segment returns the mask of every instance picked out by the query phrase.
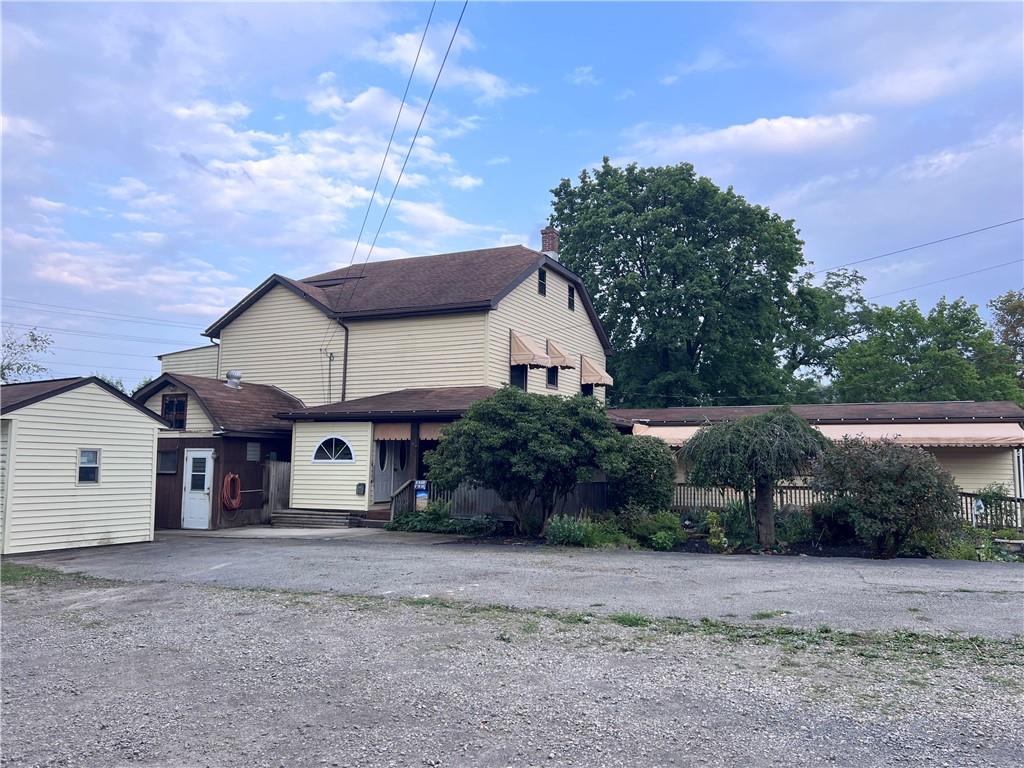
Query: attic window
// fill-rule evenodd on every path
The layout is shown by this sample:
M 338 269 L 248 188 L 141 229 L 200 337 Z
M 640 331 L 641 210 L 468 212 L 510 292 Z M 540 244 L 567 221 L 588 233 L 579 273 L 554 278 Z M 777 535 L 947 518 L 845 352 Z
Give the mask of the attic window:
M 568 301 L 567 306 L 570 311 L 574 311 L 575 307 L 575 290 L 573 286 L 568 286 Z
M 325 439 L 317 446 L 312 459 L 313 463 L 355 463 L 354 453 L 350 445 L 341 437 L 332 436 Z
M 542 296 L 546 296 L 546 270 L 542 268 L 538 270 L 538 282 L 537 286 L 538 290 L 538 294 Z
M 163 396 L 161 415 L 170 422 L 170 428 L 176 430 L 183 430 L 186 428 L 187 398 L 187 394 L 169 394 Z

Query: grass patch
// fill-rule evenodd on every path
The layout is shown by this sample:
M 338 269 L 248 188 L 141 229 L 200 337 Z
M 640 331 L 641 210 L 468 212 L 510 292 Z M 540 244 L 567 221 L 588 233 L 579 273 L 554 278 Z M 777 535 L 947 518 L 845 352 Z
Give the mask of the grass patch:
M 609 618 L 613 623 L 627 627 L 640 628 L 647 627 L 654 623 L 654 620 L 641 614 L 628 612 L 610 614 Z
M 786 611 L 778 610 L 769 610 L 765 611 L 761 611 L 753 614 L 749 617 L 753 620 L 765 620 L 782 617 L 788 614 Z
M 0 582 L 4 586 L 36 586 L 74 583 L 95 586 L 113 586 L 120 583 L 116 581 L 94 577 L 81 573 L 68 573 L 52 569 L 26 564 L 5 561 L 0 564 Z

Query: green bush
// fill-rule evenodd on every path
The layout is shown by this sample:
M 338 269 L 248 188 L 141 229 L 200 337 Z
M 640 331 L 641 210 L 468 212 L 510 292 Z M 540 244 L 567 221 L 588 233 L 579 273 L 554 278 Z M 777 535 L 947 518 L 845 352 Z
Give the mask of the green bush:
M 591 548 L 625 547 L 630 548 L 637 546 L 637 542 L 625 533 L 614 520 L 603 520 L 601 521 L 586 521 L 584 546 Z
M 812 541 L 815 537 L 814 523 L 810 513 L 798 510 L 776 512 L 776 532 L 778 540 L 784 544 L 790 545 Z
M 608 472 L 608 480 L 611 505 L 616 509 L 634 505 L 651 512 L 669 507 L 672 501 L 675 483 L 676 461 L 673 452 L 661 438 L 645 435 L 625 437 L 622 461 Z
M 812 504 L 811 510 L 811 518 L 815 538 L 822 543 L 841 546 L 859 543 L 858 536 L 852 522 L 852 508 L 855 504 L 846 498 Z
M 423 510 L 404 515 L 386 525 L 386 529 L 393 531 L 418 532 L 471 535 L 489 535 L 496 531 L 499 524 L 494 518 L 479 516 L 466 519 L 451 518 L 448 504 L 439 502 L 429 502 Z
M 745 505 L 738 501 L 730 501 L 724 505 L 719 515 L 724 534 L 733 549 L 754 549 L 757 544 L 756 530 L 751 523 L 750 513 Z
M 920 448 L 901 445 L 892 440 L 867 440 L 846 438 L 833 444 L 816 460 L 813 472 L 815 489 L 837 498 L 842 497 L 858 540 L 871 548 L 875 556 L 888 558 L 897 555 L 913 537 L 951 529 L 955 524 L 959 503 L 959 496 L 952 476 L 940 466 L 934 456 Z
M 716 553 L 723 553 L 727 551 L 729 546 L 729 542 L 725 534 L 718 511 L 714 510 L 710 510 L 706 516 L 707 532 L 707 541 L 711 550 Z
M 674 548 L 681 540 L 668 531 L 658 531 L 649 538 L 648 543 L 651 549 L 662 551 L 668 551 Z
M 682 528 L 678 515 L 667 511 L 663 511 L 656 514 L 649 514 L 633 521 L 631 527 L 627 529 L 629 534 L 636 538 L 641 544 L 657 549 L 670 549 L 685 540 L 686 535 Z M 659 538 L 659 542 L 662 546 L 654 545 L 654 539 L 657 535 Z M 663 545 L 665 541 L 669 542 L 667 547 Z
M 555 515 L 548 522 L 545 538 L 548 544 L 556 546 L 583 546 L 586 538 L 585 520 L 561 515 Z
M 625 534 L 613 520 L 592 520 L 588 518 L 576 518 L 558 515 L 550 518 L 545 535 L 548 544 L 556 546 L 580 546 L 589 548 L 626 547 L 636 546 L 637 542 Z
M 1012 528 L 1003 528 L 992 531 L 994 538 L 1001 539 L 1019 540 L 1024 539 L 1024 533 L 1020 529 Z

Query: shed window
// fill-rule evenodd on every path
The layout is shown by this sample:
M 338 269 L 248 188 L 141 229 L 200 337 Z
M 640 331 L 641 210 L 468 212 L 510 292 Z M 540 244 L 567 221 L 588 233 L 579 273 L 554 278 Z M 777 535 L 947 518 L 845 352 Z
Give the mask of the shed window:
M 175 474 L 177 471 L 177 462 L 178 452 L 175 450 L 158 451 L 157 464 L 157 474 Z
M 594 384 L 581 384 L 581 395 L 593 397 L 594 395 Z
M 78 449 L 78 470 L 77 480 L 78 484 L 99 484 L 100 459 L 100 449 Z
M 558 389 L 559 383 L 559 369 L 556 365 L 551 367 L 547 368 L 547 373 L 546 384 L 548 388 L 554 389 Z
M 315 450 L 313 458 L 313 463 L 353 463 L 355 460 L 353 451 L 350 445 L 341 437 L 332 436 L 322 441 Z
M 259 442 L 246 442 L 246 461 L 253 462 L 258 462 L 260 459 L 260 455 L 261 451 Z
M 570 311 L 574 311 L 575 307 L 575 288 L 572 286 L 568 286 L 568 295 L 567 306 Z
M 162 397 L 162 410 L 161 415 L 170 422 L 171 428 L 177 430 L 184 430 L 186 426 L 187 402 L 187 394 L 169 394 Z
M 527 365 L 514 365 L 510 367 L 510 384 L 515 387 L 525 391 L 527 390 Z
M 544 296 L 546 295 L 546 270 L 542 268 L 538 270 L 538 294 Z

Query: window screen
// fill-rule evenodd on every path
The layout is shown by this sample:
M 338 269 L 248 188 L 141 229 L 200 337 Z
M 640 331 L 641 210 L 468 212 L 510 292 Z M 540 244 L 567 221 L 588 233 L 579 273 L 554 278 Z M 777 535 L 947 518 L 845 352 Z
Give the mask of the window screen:
M 246 442 L 246 461 L 253 462 L 259 462 L 261 451 L 259 442 Z
M 157 459 L 157 473 L 164 474 L 173 474 L 177 472 L 177 459 L 178 455 L 176 450 L 170 451 L 159 451 Z

